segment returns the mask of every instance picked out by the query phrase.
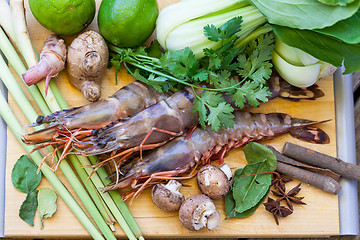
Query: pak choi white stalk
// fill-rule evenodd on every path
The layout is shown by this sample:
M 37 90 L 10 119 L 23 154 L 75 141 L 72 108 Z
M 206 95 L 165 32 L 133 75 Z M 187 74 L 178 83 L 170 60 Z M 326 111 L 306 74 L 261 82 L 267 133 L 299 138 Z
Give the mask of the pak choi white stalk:
M 314 84 L 317 80 L 321 78 L 325 78 L 331 75 L 333 69 L 331 65 L 323 62 L 307 53 L 299 49 L 289 46 L 276 37 L 275 41 L 275 45 L 272 59 L 274 67 L 281 76 L 289 83 L 294 86 L 302 88 L 308 87 Z
M 204 0 L 184 0 L 180 2 L 169 6 L 160 12 L 157 22 L 157 40 L 164 49 L 173 51 L 183 49 L 188 46 L 194 53 L 197 59 L 204 57 L 203 49 L 207 48 L 212 49 L 217 49 L 221 47 L 221 42 L 211 42 L 204 34 L 203 30 L 205 25 L 212 25 L 219 27 L 234 17 L 241 16 L 243 21 L 240 31 L 236 33 L 237 39 L 235 46 L 240 47 L 249 41 L 259 36 L 262 31 L 255 31 L 267 22 L 266 18 L 262 15 L 258 9 L 250 5 L 244 1 L 237 1 L 237 3 L 231 0 L 216 1 L 218 4 Z M 272 31 L 268 27 L 266 31 Z M 245 38 L 248 36 L 253 36 L 250 38 Z M 198 5 L 203 7 L 197 8 Z M 206 8 L 205 12 L 202 8 Z
M 219 11 L 219 9 L 229 9 L 238 8 L 245 5 L 249 5 L 245 1 L 233 0 L 183 0 L 179 2 L 168 6 L 161 11 L 157 19 L 157 39 L 162 47 L 166 46 L 166 40 L 169 33 L 174 29 L 180 25 L 191 20 Z

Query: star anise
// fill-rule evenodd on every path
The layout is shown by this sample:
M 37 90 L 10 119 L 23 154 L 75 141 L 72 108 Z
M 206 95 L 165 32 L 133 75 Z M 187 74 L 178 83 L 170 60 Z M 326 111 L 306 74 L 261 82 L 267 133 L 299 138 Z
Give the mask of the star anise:
M 278 217 L 286 217 L 291 214 L 292 214 L 292 211 L 289 209 L 283 206 L 281 206 L 279 202 L 269 197 L 267 203 L 263 203 L 263 206 L 264 204 L 266 210 L 273 214 L 275 220 L 277 225 L 279 225 Z
M 285 192 L 285 183 L 292 181 L 292 179 L 284 176 L 284 175 L 281 174 L 277 172 L 276 172 L 272 175 L 274 176 L 271 182 L 271 186 L 272 184 L 276 189 L 280 189 L 280 188 L 284 190 Z
M 287 193 L 286 194 L 286 189 L 278 188 L 278 191 L 272 191 L 272 192 L 274 195 L 279 197 L 276 201 L 280 202 L 279 203 L 283 200 L 285 200 L 288 207 L 292 210 L 293 210 L 293 206 L 292 203 L 301 204 L 306 205 L 306 203 L 302 201 L 301 200 L 305 197 L 296 197 L 296 196 L 299 192 L 301 190 L 300 185 L 301 187 L 301 183 L 298 184 L 298 185 L 293 188 Z

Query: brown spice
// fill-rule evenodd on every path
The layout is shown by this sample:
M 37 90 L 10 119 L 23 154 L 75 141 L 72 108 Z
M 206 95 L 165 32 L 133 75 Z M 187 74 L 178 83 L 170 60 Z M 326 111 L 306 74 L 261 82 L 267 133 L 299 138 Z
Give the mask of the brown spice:
M 271 185 L 274 186 L 275 189 L 283 189 L 281 190 L 285 191 L 285 183 L 292 181 L 292 179 L 288 177 L 284 177 L 286 176 L 277 172 L 274 172 L 272 182 L 271 180 Z
M 286 190 L 281 188 L 278 188 L 278 191 L 272 191 L 272 192 L 274 195 L 279 197 L 276 201 L 280 203 L 281 201 L 285 200 L 286 202 L 286 203 L 291 210 L 293 210 L 293 206 L 292 203 L 301 204 L 306 205 L 306 203 L 301 200 L 305 197 L 296 197 L 296 196 L 299 192 L 301 190 L 300 185 L 301 187 L 301 183 L 298 184 L 298 185 L 293 188 L 287 193 L 286 194 Z
M 269 197 L 267 203 L 263 203 L 263 206 L 264 204 L 266 210 L 273 214 L 275 220 L 277 225 L 279 225 L 279 222 L 278 217 L 286 217 L 291 214 L 292 214 L 292 211 L 289 209 L 283 206 L 281 206 L 279 202 Z

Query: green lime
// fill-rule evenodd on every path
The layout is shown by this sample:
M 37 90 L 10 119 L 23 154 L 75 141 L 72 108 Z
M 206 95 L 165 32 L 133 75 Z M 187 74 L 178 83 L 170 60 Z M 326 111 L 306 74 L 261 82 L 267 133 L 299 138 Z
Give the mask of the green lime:
M 148 39 L 154 30 L 157 17 L 159 12 L 157 2 L 156 0 L 103 0 L 100 6 L 98 14 L 98 24 L 100 32 L 105 39 L 114 45 L 121 47 L 135 47 L 140 45 Z
M 96 5 L 95 0 L 29 0 L 30 8 L 34 16 L 41 25 L 57 34 L 62 35 L 73 35 L 78 33 L 85 29 L 92 21 L 94 18 L 96 9 Z

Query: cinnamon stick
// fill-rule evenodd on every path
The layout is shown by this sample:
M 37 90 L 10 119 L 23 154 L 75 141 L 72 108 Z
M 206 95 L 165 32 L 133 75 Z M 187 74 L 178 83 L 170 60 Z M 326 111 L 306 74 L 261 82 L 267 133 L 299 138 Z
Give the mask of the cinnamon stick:
M 343 160 L 321 153 L 313 150 L 302 146 L 297 145 L 292 143 L 286 142 L 283 148 L 283 154 L 298 161 L 306 163 L 315 166 L 332 170 L 333 171 L 343 177 L 360 181 L 360 166 L 342 161 Z
M 277 171 L 288 176 L 296 179 L 300 181 L 308 184 L 335 195 L 338 194 L 341 189 L 341 185 L 331 177 L 327 176 L 317 173 L 313 172 L 285 163 L 284 162 L 293 160 L 286 159 L 289 158 L 282 154 L 274 148 L 270 146 L 266 146 L 273 151 L 278 160 L 277 165 Z

